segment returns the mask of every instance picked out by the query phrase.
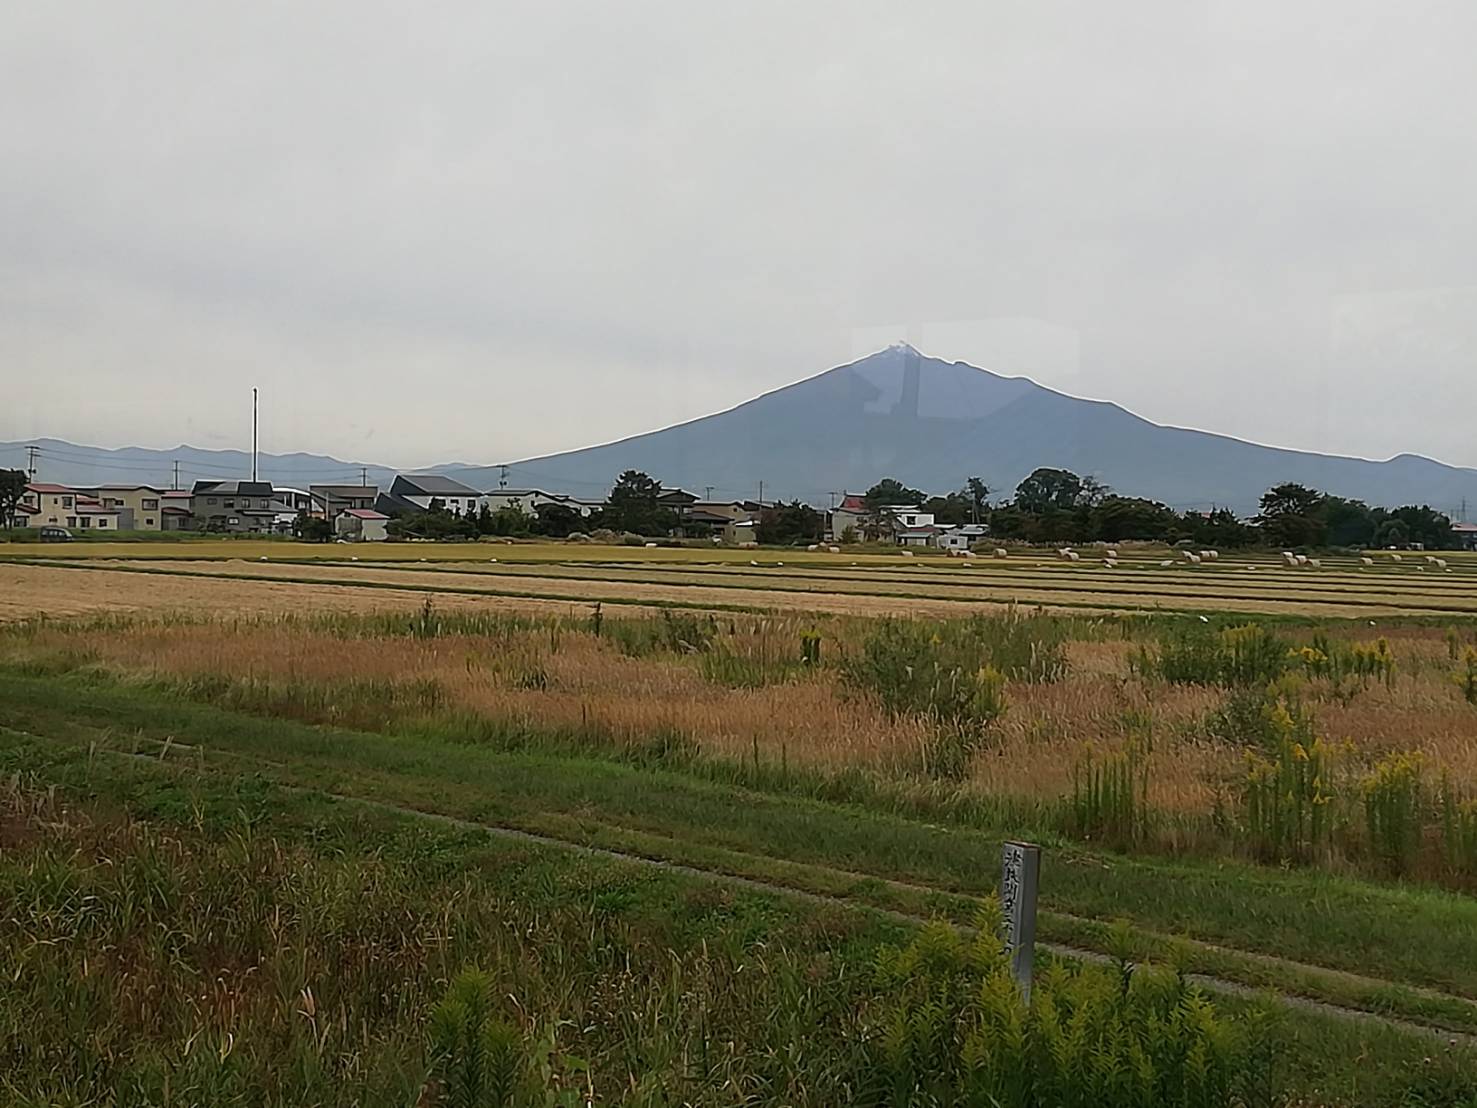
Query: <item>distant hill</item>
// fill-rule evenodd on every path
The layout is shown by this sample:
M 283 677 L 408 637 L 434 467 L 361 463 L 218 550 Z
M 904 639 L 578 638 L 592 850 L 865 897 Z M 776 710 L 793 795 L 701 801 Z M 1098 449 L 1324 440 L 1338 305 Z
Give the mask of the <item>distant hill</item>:
M 132 447 L 116 449 L 79 445 L 56 439 L 39 439 L 22 442 L 0 442 L 0 468 L 25 468 L 28 445 L 38 446 L 37 473 L 40 480 L 72 485 L 133 482 L 164 488 L 172 487 L 175 461 L 179 463 L 180 486 L 188 488 L 197 480 L 250 478 L 251 460 L 248 452 L 232 450 L 206 450 L 184 445 L 166 450 Z M 396 471 L 386 466 L 342 461 L 327 456 L 303 453 L 279 454 L 259 454 L 259 476 L 280 486 L 305 487 L 311 483 L 359 484 L 363 468 L 370 484 L 387 481 Z
M 1448 512 L 1466 500 L 1477 508 L 1477 472 L 1406 454 L 1382 462 L 1268 447 L 1226 436 L 1154 424 L 1113 404 L 1073 398 L 1024 379 L 925 357 L 909 346 L 896 346 L 769 393 L 724 412 L 611 443 L 512 463 L 507 468 L 507 484 L 598 497 L 624 469 L 641 469 L 665 483 L 724 498 L 764 496 L 802 499 L 824 505 L 831 493 L 862 491 L 885 475 L 931 492 L 949 492 L 974 474 L 1005 495 L 1036 467 L 1049 465 L 1096 477 L 1122 494 L 1151 497 L 1177 508 L 1227 506 L 1246 516 L 1255 512 L 1261 492 L 1279 482 L 1294 481 L 1378 505 L 1425 503 Z M 249 476 L 250 458 L 240 451 L 104 449 L 39 439 L 41 478 L 71 484 L 131 480 L 168 486 L 178 458 L 185 486 L 197 478 Z M 260 456 L 261 476 L 284 485 L 358 482 L 361 463 L 302 453 Z M 431 467 L 482 488 L 495 488 L 503 477 L 502 467 L 459 462 Z M 25 443 L 0 443 L 0 467 L 24 465 Z M 369 482 L 383 485 L 394 472 L 386 466 L 366 464 Z
M 1388 506 L 1422 502 L 1448 511 L 1466 499 L 1477 507 L 1477 470 L 1453 467 L 1410 454 L 1379 462 L 1261 446 L 1226 436 L 1154 424 L 1110 403 L 1073 398 L 1019 377 L 1005 377 L 964 364 L 927 358 L 908 346 L 897 346 L 774 391 L 725 412 L 608 444 L 534 459 L 509 467 L 515 483 L 574 490 L 607 488 L 615 475 L 629 467 L 701 493 L 710 484 L 718 497 L 755 496 L 761 479 L 766 493 L 824 504 L 832 492 L 864 490 L 884 475 L 933 493 L 958 489 L 969 475 L 980 475 L 992 489 L 1007 494 L 1037 466 L 1053 466 L 1096 477 L 1120 493 L 1154 498 L 1179 508 L 1219 505 L 1250 515 L 1268 486 L 1294 480 L 1325 491 Z M 462 475 L 472 483 L 496 483 L 495 470 L 467 468 Z

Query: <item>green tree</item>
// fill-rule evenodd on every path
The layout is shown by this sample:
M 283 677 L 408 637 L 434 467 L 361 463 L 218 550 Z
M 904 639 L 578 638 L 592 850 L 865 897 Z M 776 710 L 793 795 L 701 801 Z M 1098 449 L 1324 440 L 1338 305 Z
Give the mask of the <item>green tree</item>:
M 577 511 L 563 504 L 545 502 L 536 506 L 537 521 L 536 526 L 537 533 L 556 538 L 564 538 L 583 529 L 584 521 Z
M 1179 526 L 1179 517 L 1165 505 L 1151 500 L 1118 496 L 1108 496 L 1089 510 L 1087 532 L 1078 538 L 1117 542 L 1127 540 L 1166 541 Z
M 929 497 L 921 505 L 922 510 L 933 514 L 936 522 L 942 525 L 955 525 L 973 522 L 976 517 L 975 507 L 966 491 L 961 491 L 942 496 Z
M 1451 528 L 1451 521 L 1447 516 L 1425 505 L 1407 505 L 1395 509 L 1389 513 L 1389 517 L 1404 524 L 1409 534 L 1409 541 L 1419 543 L 1427 549 L 1449 549 L 1456 545 Z
M 802 503 L 797 499 L 788 504 L 779 504 L 763 510 L 760 514 L 756 537 L 759 542 L 768 545 L 782 545 L 817 542 L 823 528 L 823 516 L 819 511 Z
M 1078 506 L 1083 492 L 1083 480 L 1069 470 L 1042 467 L 1035 470 L 1017 486 L 1014 506 L 1025 513 L 1042 514 L 1051 510 L 1068 511 Z
M 7 529 L 13 527 L 17 508 L 25 494 L 28 476 L 24 470 L 14 469 L 0 470 L 0 520 Z
M 988 511 L 988 498 L 991 491 L 982 479 L 977 476 L 972 476 L 967 479 L 964 491 L 970 501 L 972 513 L 972 522 L 980 522 L 984 520 Z
M 667 534 L 677 521 L 674 513 L 658 504 L 662 488 L 661 482 L 640 471 L 628 470 L 621 474 L 612 489 L 599 521 L 602 526 L 615 530 L 622 530 L 644 535 Z
M 1229 509 L 1221 508 L 1208 513 L 1196 511 L 1186 511 L 1179 521 L 1178 535 L 1171 533 L 1170 538 L 1188 538 L 1198 545 L 1217 548 L 1236 548 L 1254 545 L 1261 538 L 1256 528 L 1243 522 Z
M 1265 541 L 1272 545 L 1292 547 L 1325 545 L 1327 535 L 1324 493 L 1290 481 L 1271 488 L 1260 499 L 1261 514 L 1256 518 Z
M 1372 544 L 1377 522 L 1374 512 L 1363 502 L 1330 495 L 1324 498 L 1323 509 L 1327 543 L 1334 546 L 1364 547 Z
M 894 478 L 886 477 L 871 487 L 863 496 L 863 502 L 870 508 L 892 505 L 919 505 L 926 497 L 922 491 L 904 485 Z
M 1403 547 L 1408 546 L 1411 540 L 1409 527 L 1403 520 L 1396 518 L 1387 518 L 1380 523 L 1375 531 L 1374 545 L 1380 547 Z
M 298 540 L 308 542 L 330 542 L 334 536 L 334 530 L 332 524 L 326 519 L 310 516 L 305 512 L 299 512 L 292 525 L 292 532 Z

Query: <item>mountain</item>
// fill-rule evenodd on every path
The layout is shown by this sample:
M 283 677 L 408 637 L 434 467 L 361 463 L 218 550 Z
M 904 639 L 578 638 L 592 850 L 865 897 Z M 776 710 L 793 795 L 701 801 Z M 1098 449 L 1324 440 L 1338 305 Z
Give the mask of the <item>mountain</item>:
M 1023 378 L 1002 376 L 967 365 L 925 357 L 909 346 L 896 346 L 772 392 L 721 413 L 607 444 L 533 459 L 509 467 L 512 483 L 577 492 L 607 489 L 616 475 L 629 467 L 700 493 L 709 485 L 718 497 L 752 497 L 763 479 L 766 496 L 795 497 L 824 505 L 831 493 L 864 490 L 884 475 L 933 493 L 957 489 L 969 475 L 980 475 L 991 489 L 1006 494 L 1038 466 L 1060 467 L 1100 479 L 1122 494 L 1150 497 L 1180 508 L 1222 506 L 1253 515 L 1266 488 L 1288 480 L 1384 506 L 1421 502 L 1452 512 L 1466 499 L 1477 505 L 1477 472 L 1406 454 L 1381 462 L 1262 446 L 1218 434 L 1158 425 L 1110 403 L 1073 398 Z M 467 467 L 459 475 L 470 483 L 496 484 L 496 469 Z
M 534 487 L 592 497 L 604 494 L 621 471 L 639 468 L 669 485 L 734 499 L 762 495 L 825 504 L 832 493 L 862 491 L 885 475 L 934 493 L 955 489 L 974 474 L 1005 495 L 1035 468 L 1049 465 L 1096 477 L 1124 495 L 1147 496 L 1178 508 L 1228 506 L 1244 515 L 1254 514 L 1263 491 L 1288 480 L 1380 505 L 1425 504 L 1453 513 L 1465 500 L 1477 505 L 1477 472 L 1406 454 L 1381 462 L 1261 446 L 1221 435 L 1155 424 L 1110 403 L 1073 398 L 1020 377 L 1005 377 L 961 363 L 928 358 L 908 346 L 895 346 L 772 392 L 721 413 L 614 442 L 515 463 L 506 468 L 453 462 L 434 468 L 480 488 Z M 76 484 L 131 480 L 168 486 L 178 459 L 184 486 L 198 479 L 250 476 L 250 457 L 241 451 L 106 449 L 38 439 L 40 479 Z M 361 463 L 301 453 L 260 456 L 260 475 L 282 485 L 359 482 Z M 26 443 L 0 443 L 0 467 L 24 466 Z M 364 466 L 369 482 L 384 485 L 394 471 L 373 464 Z
M 37 475 L 40 480 L 71 485 L 133 482 L 164 488 L 173 487 L 175 462 L 179 463 L 179 487 L 189 488 L 196 480 L 242 479 L 251 477 L 250 453 L 236 450 L 206 450 L 184 445 L 164 450 L 136 447 L 116 449 L 79 445 L 56 439 L 37 439 L 24 442 L 0 442 L 0 468 L 24 468 L 28 461 L 28 449 L 35 445 Z M 389 467 L 342 461 L 324 455 L 297 453 L 277 455 L 259 454 L 259 476 L 280 486 L 305 487 L 312 483 L 359 484 L 362 470 L 369 483 L 385 483 L 397 472 Z

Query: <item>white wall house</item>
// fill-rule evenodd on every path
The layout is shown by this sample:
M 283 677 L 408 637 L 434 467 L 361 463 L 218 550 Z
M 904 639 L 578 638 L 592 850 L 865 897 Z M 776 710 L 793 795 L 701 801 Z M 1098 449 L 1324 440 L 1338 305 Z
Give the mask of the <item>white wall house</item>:
M 969 550 L 972 545 L 985 539 L 988 534 L 988 528 L 981 524 L 966 524 L 952 527 L 942 531 L 937 535 L 936 542 L 941 549 L 950 550 Z

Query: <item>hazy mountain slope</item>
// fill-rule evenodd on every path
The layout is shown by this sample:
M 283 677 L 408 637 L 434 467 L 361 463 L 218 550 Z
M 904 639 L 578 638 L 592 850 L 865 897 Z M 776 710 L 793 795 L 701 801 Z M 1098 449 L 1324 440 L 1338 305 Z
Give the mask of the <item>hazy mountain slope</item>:
M 249 452 L 229 450 L 206 450 L 183 445 L 165 450 L 136 447 L 113 449 L 75 444 L 55 439 L 41 439 L 0 443 L 0 468 L 25 468 L 28 445 L 38 445 L 37 474 L 39 480 L 74 485 L 133 482 L 169 489 L 174 477 L 174 461 L 179 461 L 180 487 L 190 487 L 196 480 L 249 478 L 252 470 Z M 304 487 L 311 483 L 360 483 L 362 464 L 310 453 L 270 454 L 259 455 L 259 476 L 281 486 Z M 367 465 L 369 483 L 388 480 L 395 471 L 385 466 Z
M 1289 479 L 1379 504 L 1424 503 L 1452 511 L 1466 498 L 1477 508 L 1477 472 L 1410 456 L 1377 462 L 1266 447 L 1219 435 L 1156 425 L 1112 404 L 1068 397 L 1021 378 L 1007 378 L 968 366 L 925 358 L 907 348 L 892 348 L 754 399 L 731 410 L 621 441 L 535 459 L 510 467 L 513 482 L 591 492 L 607 488 L 616 474 L 630 467 L 699 492 L 711 484 L 717 496 L 754 496 L 762 479 L 766 496 L 796 496 L 823 504 L 831 492 L 862 490 L 886 474 L 934 492 L 957 488 L 969 475 L 981 475 L 992 488 L 1008 491 L 1038 465 L 1056 466 L 1095 476 L 1125 494 L 1150 496 L 1180 507 L 1226 505 L 1249 515 L 1266 487 Z M 468 469 L 472 482 L 497 479 L 492 469 Z
M 617 474 L 628 468 L 642 469 L 665 483 L 728 498 L 757 496 L 799 498 L 824 505 L 831 493 L 862 490 L 887 475 L 936 493 L 958 488 L 969 475 L 981 475 L 992 488 L 1007 495 L 1036 466 L 1056 466 L 1095 476 L 1122 493 L 1160 499 L 1176 507 L 1224 505 L 1250 515 L 1266 487 L 1289 480 L 1382 505 L 1424 503 L 1456 512 L 1464 498 L 1477 510 L 1477 472 L 1409 455 L 1378 462 L 1265 447 L 1220 435 L 1156 425 L 1113 404 L 1073 398 L 1028 381 L 921 356 L 910 348 L 894 347 L 753 399 L 731 410 L 615 442 L 509 465 L 508 483 L 595 497 L 607 491 Z M 199 478 L 248 476 L 250 458 L 238 451 L 101 449 L 42 439 L 41 479 L 72 483 L 133 480 L 169 485 L 173 459 L 180 459 L 183 485 Z M 263 455 L 260 473 L 279 484 L 358 481 L 360 465 L 314 454 Z M 496 488 L 501 468 L 457 463 L 438 468 L 477 487 Z M 24 444 L 0 442 L 0 466 L 24 465 Z M 367 477 L 383 484 L 392 471 L 370 464 Z

